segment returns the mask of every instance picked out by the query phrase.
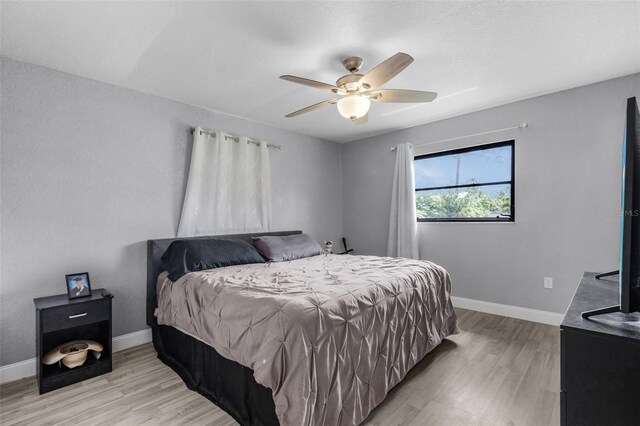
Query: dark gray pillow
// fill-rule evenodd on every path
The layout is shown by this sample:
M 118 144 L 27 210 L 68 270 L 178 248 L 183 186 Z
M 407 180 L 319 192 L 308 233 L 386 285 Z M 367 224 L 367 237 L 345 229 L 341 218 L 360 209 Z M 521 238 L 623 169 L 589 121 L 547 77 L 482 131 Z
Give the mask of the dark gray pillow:
M 297 234 L 288 236 L 262 236 L 253 238 L 253 244 L 264 257 L 271 261 L 286 261 L 323 254 L 325 252 L 321 246 L 307 234 Z
M 176 240 L 171 243 L 161 258 L 165 270 L 169 272 L 168 279 L 175 281 L 184 275 L 190 272 L 219 268 L 228 266 L 255 263 L 265 263 L 264 259 L 252 245 L 242 240 L 221 240 L 208 239 L 182 240 Z

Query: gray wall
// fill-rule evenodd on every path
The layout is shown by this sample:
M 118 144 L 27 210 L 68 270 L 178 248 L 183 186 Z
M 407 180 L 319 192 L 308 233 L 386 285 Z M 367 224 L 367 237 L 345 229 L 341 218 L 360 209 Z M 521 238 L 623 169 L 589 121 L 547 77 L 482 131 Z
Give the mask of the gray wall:
M 385 252 L 394 155 L 388 150 L 400 142 L 421 143 L 510 126 L 524 120 L 531 122 L 528 130 L 430 145 L 416 152 L 423 153 L 516 137 L 516 224 L 419 224 L 421 257 L 442 264 L 452 273 L 456 296 L 558 312 L 564 311 L 583 270 L 611 270 L 617 266 L 618 218 L 609 212 L 619 210 L 620 164 L 625 98 L 640 94 L 640 74 L 553 94 L 338 146 L 329 142 L 39 67 L 2 58 L 0 157 L 1 196 L 0 215 L 0 366 L 34 357 L 34 315 L 32 298 L 64 292 L 64 273 L 89 270 L 94 287 L 105 286 L 114 292 L 114 336 L 144 329 L 145 240 L 175 236 L 182 201 L 191 143 L 188 127 L 198 125 L 264 139 L 283 145 L 283 151 L 272 151 L 274 229 L 303 229 L 318 240 L 332 239 L 337 242 L 343 231 L 358 253 L 381 254 Z M 554 277 L 554 290 L 542 289 L 543 276 Z
M 487 224 L 419 223 L 420 257 L 441 264 L 449 270 L 453 279 L 453 295 L 461 297 L 562 313 L 566 308 L 584 270 L 603 271 L 618 269 L 619 218 L 610 212 L 620 211 L 621 160 L 626 98 L 640 95 L 640 73 L 630 76 L 535 98 L 346 144 L 342 149 L 344 232 L 357 253 L 384 255 L 386 249 L 392 180 L 395 157 L 389 148 L 404 142 L 417 144 L 513 126 L 525 120 L 530 123 L 530 128 L 416 148 L 417 154 L 516 138 L 516 222 L 512 224 Z M 554 289 L 543 289 L 544 276 L 554 277 Z
M 264 139 L 283 146 L 282 151 L 272 151 L 273 221 L 275 230 L 302 229 L 320 241 L 328 239 L 338 240 L 342 233 L 340 146 L 334 143 L 270 127 L 220 113 L 201 109 L 32 65 L 3 58 L 1 78 L 1 213 L 0 364 L 4 365 L 34 357 L 34 315 L 32 298 L 65 292 L 64 274 L 89 270 L 93 288 L 104 286 L 114 293 L 114 336 L 143 329 L 145 325 L 145 240 L 175 236 L 180 213 L 191 144 L 189 126 L 198 125 Z

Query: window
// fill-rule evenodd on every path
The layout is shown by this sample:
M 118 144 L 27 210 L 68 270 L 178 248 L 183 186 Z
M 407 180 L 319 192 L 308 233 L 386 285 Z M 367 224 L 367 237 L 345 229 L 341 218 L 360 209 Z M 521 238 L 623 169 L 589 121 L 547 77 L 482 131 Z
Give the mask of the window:
M 475 221 L 494 222 L 514 222 L 514 140 L 503 142 L 430 154 L 415 157 L 416 204 L 418 221 L 428 221 L 471 222 Z

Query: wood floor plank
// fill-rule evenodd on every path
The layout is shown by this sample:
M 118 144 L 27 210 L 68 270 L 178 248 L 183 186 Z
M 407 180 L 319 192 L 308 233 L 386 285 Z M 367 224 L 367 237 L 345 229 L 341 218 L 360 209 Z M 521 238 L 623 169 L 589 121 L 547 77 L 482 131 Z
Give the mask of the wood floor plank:
M 412 425 L 417 426 L 444 425 L 559 425 L 560 328 L 467 310 L 458 309 L 461 334 L 450 337 L 423 359 L 371 414 L 364 424 L 372 426 Z M 202 396 L 187 389 L 177 374 L 158 360 L 152 344 L 146 344 L 114 354 L 112 373 L 42 395 L 38 394 L 35 378 L 30 378 L 0 385 L 0 422 L 3 426 L 26 425 L 176 425 L 229 426 L 237 424 L 230 416 Z

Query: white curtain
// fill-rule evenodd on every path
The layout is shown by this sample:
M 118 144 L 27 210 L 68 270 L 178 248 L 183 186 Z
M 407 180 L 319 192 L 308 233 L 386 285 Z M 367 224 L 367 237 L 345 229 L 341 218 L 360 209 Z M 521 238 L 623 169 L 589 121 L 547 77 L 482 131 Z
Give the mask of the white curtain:
M 194 139 L 188 179 L 182 213 L 178 229 L 178 237 L 232 233 L 267 231 L 271 228 L 271 192 L 269 154 L 266 142 L 262 141 L 259 146 L 253 143 L 249 143 L 247 137 L 239 137 L 237 142 L 223 132 L 207 133 L 198 128 L 193 131 Z
M 413 150 L 411 144 L 401 144 L 397 146 L 394 179 L 392 191 L 392 197 L 388 237 L 387 256 L 418 259 L 417 215 L 416 214 L 415 191 L 414 160 Z

